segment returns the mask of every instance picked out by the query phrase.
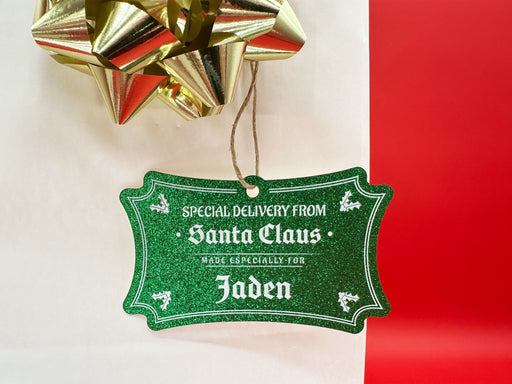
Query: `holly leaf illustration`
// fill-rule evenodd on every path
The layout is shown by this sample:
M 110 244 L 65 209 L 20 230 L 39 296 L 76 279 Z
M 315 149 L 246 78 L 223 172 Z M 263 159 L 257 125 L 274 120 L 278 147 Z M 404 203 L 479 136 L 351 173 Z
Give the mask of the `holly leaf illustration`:
M 156 211 L 164 214 L 168 214 L 169 212 L 169 204 L 164 195 L 163 194 L 159 194 L 158 198 L 160 199 L 160 205 L 151 205 L 150 208 L 152 211 Z
M 163 302 L 160 306 L 160 307 L 162 310 L 166 310 L 169 303 L 170 303 L 171 299 L 171 292 L 169 291 L 163 291 L 165 292 L 156 293 L 152 295 L 152 298 L 155 300 L 162 300 Z
M 358 295 L 353 295 L 347 292 L 339 292 L 339 297 L 338 301 L 343 309 L 344 312 L 348 312 L 350 311 L 350 307 L 348 305 L 349 302 L 356 302 L 360 299 Z
M 362 205 L 358 202 L 350 202 L 349 200 L 351 196 L 352 198 L 352 194 L 350 191 L 346 191 L 346 192 L 343 198 L 340 202 L 340 211 L 342 212 L 346 212 L 351 211 L 355 209 L 360 209 Z

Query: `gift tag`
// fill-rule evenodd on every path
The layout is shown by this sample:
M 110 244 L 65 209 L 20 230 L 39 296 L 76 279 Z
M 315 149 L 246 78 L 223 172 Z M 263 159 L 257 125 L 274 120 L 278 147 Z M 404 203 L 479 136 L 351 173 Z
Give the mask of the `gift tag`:
M 365 318 L 372 316 L 384 317 L 390 309 L 379 280 L 376 262 L 376 243 L 380 224 L 393 192 L 388 185 L 368 185 L 366 172 L 359 167 L 341 172 L 312 177 L 269 181 L 253 176 L 245 180 L 258 187 L 248 191 L 237 181 L 204 180 L 173 176 L 155 172 L 147 173 L 142 188 L 124 190 L 120 197 L 132 225 L 136 248 L 136 264 L 132 284 L 124 304 L 126 313 L 146 315 L 149 327 L 154 330 L 197 323 L 229 321 L 257 321 L 298 323 L 331 328 L 357 333 L 363 329 Z

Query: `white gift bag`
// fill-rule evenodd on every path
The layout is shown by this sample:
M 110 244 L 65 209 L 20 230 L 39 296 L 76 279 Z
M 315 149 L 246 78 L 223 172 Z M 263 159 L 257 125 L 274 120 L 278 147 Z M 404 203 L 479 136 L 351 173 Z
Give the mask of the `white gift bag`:
M 236 98 L 219 116 L 186 122 L 156 99 L 123 127 L 112 124 L 92 79 L 56 63 L 34 43 L 29 31 L 35 0 L 11 3 L 9 11 L 2 14 L 2 71 L 4 78 L 0 108 L 4 126 L 0 132 L 0 237 L 3 277 L 0 281 L 1 322 L 0 333 L 0 382 L 5 383 L 170 383 L 363 383 L 366 331 L 356 335 L 312 326 L 271 323 L 219 323 L 181 327 L 155 332 L 148 329 L 142 316 L 126 315 L 121 306 L 131 282 L 136 254 L 130 225 L 118 198 L 121 189 L 140 186 L 145 172 L 152 170 L 198 178 L 235 179 L 229 149 L 230 128 L 250 81 L 250 70 L 245 63 Z M 266 179 L 311 176 L 369 164 L 369 80 L 368 1 L 289 0 L 309 38 L 301 52 L 289 60 L 261 63 L 258 81 L 258 126 L 261 156 L 261 176 Z M 249 116 L 242 118 L 237 139 L 238 160 L 245 176 L 254 172 Z

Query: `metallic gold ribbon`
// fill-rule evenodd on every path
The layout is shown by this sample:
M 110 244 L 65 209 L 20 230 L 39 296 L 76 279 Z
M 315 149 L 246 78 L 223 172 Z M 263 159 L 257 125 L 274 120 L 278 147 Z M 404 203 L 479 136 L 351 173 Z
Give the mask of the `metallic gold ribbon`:
M 140 0 L 136 1 L 86 0 L 38 0 L 31 32 L 37 44 L 50 51 L 57 62 L 93 76 L 115 123 L 124 124 L 154 97 L 158 97 L 183 117 L 189 120 L 200 117 L 220 114 L 223 106 L 233 100 L 243 60 L 271 60 L 287 58 L 299 51 L 305 42 L 304 32 L 287 0 Z

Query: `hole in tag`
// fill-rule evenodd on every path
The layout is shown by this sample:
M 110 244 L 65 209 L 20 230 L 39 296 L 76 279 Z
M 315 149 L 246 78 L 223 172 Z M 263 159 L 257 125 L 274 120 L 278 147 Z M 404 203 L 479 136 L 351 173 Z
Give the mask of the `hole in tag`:
M 259 195 L 260 191 L 258 187 L 256 186 L 253 187 L 255 188 L 247 188 L 246 191 L 247 195 L 251 198 L 255 198 Z

